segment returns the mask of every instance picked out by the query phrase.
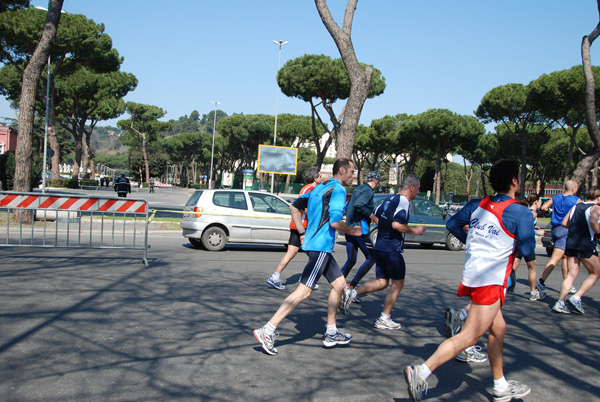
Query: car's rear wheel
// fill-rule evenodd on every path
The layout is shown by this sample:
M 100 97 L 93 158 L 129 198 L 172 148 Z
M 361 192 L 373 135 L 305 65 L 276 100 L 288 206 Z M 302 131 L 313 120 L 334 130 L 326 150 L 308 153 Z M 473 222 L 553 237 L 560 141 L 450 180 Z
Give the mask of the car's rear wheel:
M 377 228 L 376 228 L 370 232 L 370 238 L 372 242 L 372 243 L 374 246 L 377 240 L 378 230 Z
M 192 245 L 196 248 L 202 248 L 202 241 L 200 239 L 194 238 L 188 238 L 188 239 Z
M 202 243 L 206 250 L 211 251 L 219 251 L 223 249 L 227 243 L 227 239 L 225 231 L 221 227 L 214 226 L 205 230 L 202 235 Z
M 458 251 L 462 249 L 463 245 L 463 243 L 456 237 L 453 234 L 449 233 L 446 239 L 445 246 L 448 250 L 454 251 Z

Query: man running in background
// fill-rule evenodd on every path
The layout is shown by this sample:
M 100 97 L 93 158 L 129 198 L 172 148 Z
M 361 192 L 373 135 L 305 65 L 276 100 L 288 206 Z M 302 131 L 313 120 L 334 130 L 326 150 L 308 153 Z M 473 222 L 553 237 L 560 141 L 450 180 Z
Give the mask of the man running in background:
M 387 198 L 379 205 L 375 213 L 378 222 L 378 239 L 375 246 L 376 274 L 376 279 L 366 283 L 355 290 L 353 289 L 350 298 L 340 300 L 340 311 L 345 314 L 349 305 L 349 301 L 357 296 L 385 289 L 391 281 L 391 286 L 385 299 L 383 309 L 380 316 L 374 323 L 375 328 L 397 330 L 401 328 L 401 324 L 392 320 L 391 315 L 392 310 L 403 288 L 406 270 L 406 266 L 403 254 L 404 234 L 409 233 L 421 235 L 425 232 L 425 226 L 409 226 L 410 212 L 410 202 L 416 198 L 419 192 L 420 184 L 419 180 L 414 174 L 409 174 L 403 179 L 398 193 Z
M 346 282 L 339 267 L 332 254 L 335 241 L 335 230 L 356 236 L 361 234 L 361 226 L 351 228 L 343 222 L 343 210 L 346 199 L 346 191 L 344 187 L 352 184 L 355 177 L 353 162 L 346 158 L 339 158 L 333 165 L 333 178 L 318 186 L 310 192 L 297 199 L 290 208 L 296 227 L 302 227 L 301 211 L 307 210 L 308 220 L 307 232 L 300 232 L 303 249 L 310 259 L 303 271 L 300 284 L 283 302 L 277 311 L 263 327 L 254 330 L 254 335 L 266 353 L 275 356 L 278 352 L 274 345 L 277 335 L 276 328 L 301 302 L 309 297 L 315 285 L 322 275 L 328 280 L 332 287 L 328 300 L 328 309 L 326 331 L 322 339 L 324 347 L 330 347 L 348 344 L 353 336 L 343 333 L 337 329 L 336 318 L 338 303 L 341 293 L 346 289 Z
M 493 394 L 495 402 L 504 402 L 530 394 L 531 388 L 515 381 L 507 381 L 504 376 L 503 367 L 503 340 L 507 329 L 501 310 L 505 297 L 508 279 L 512 267 L 516 247 L 519 247 L 524 255 L 532 253 L 535 247 L 533 217 L 529 210 L 514 200 L 519 191 L 519 163 L 514 160 L 502 160 L 495 163 L 490 172 L 490 182 L 497 195 L 471 201 L 447 221 L 447 229 L 466 245 L 465 252 L 466 256 L 462 279 L 457 292 L 458 297 L 469 296 L 472 302 L 462 330 L 457 334 L 441 343 L 437 350 L 423 364 L 404 367 L 404 374 L 412 401 L 419 401 L 427 390 L 426 380 L 434 370 L 477 342 L 479 338 L 489 330 L 488 345 L 489 360 L 493 376 Z M 468 232 L 463 229 L 465 225 L 469 225 Z
M 267 283 L 277 289 L 281 290 L 285 290 L 285 285 L 281 284 L 280 275 L 290 262 L 297 254 L 301 247 L 300 234 L 292 218 L 290 225 L 290 234 L 288 242 L 287 251 L 280 261 L 274 273 L 268 278 Z M 305 173 L 304 178 L 307 184 L 300 190 L 299 197 L 313 190 L 315 186 L 319 184 L 323 181 L 317 167 L 310 167 Z M 307 216 L 303 212 L 302 216 L 303 220 L 303 231 L 305 231 L 307 226 Z M 318 288 L 317 284 L 314 288 Z
M 552 240 L 554 244 L 554 248 L 550 259 L 547 263 L 543 272 L 536 284 L 536 287 L 539 293 L 539 301 L 545 297 L 545 282 L 557 264 L 562 263 L 562 269 L 563 279 L 566 277 L 568 272 L 566 260 L 562 260 L 565 254 L 568 229 L 561 225 L 564 218 L 572 207 L 582 200 L 575 195 L 578 190 L 578 183 L 572 180 L 565 181 L 565 186 L 563 194 L 557 195 L 552 198 L 542 205 L 541 210 L 546 211 L 552 206 L 551 223 L 552 228 L 551 230 Z M 576 289 L 572 287 L 569 293 L 576 293 Z
M 561 224 L 568 229 L 568 234 L 565 253 L 567 257 L 568 273 L 562 284 L 559 299 L 553 307 L 553 311 L 560 313 L 570 313 L 571 311 L 565 304 L 565 300 L 579 272 L 580 261 L 590 274 L 583 282 L 578 291 L 567 299 L 574 312 L 584 315 L 584 310 L 581 303 L 581 297 L 594 286 L 600 275 L 600 261 L 596 247 L 596 239 L 600 234 L 600 226 L 598 222 L 600 215 L 600 206 L 596 204 L 600 201 L 600 188 L 594 187 L 587 191 L 585 202 L 576 204 L 566 216 Z
M 347 255 L 347 260 L 342 269 L 344 277 L 347 278 L 351 270 L 356 263 L 357 259 L 357 251 L 359 248 L 365 257 L 365 260 L 352 280 L 349 284 L 350 288 L 355 288 L 363 277 L 368 273 L 375 262 L 373 245 L 369 235 L 370 224 L 372 220 L 376 225 L 377 219 L 374 214 L 374 206 L 373 202 L 374 190 L 378 185 L 380 181 L 380 174 L 376 171 L 371 171 L 367 173 L 366 182 L 355 188 L 348 203 L 346 215 L 346 224 L 351 227 L 360 225 L 362 228 L 362 232 L 361 236 L 355 236 L 345 234 Z M 355 299 L 356 302 L 360 302 L 360 299 Z

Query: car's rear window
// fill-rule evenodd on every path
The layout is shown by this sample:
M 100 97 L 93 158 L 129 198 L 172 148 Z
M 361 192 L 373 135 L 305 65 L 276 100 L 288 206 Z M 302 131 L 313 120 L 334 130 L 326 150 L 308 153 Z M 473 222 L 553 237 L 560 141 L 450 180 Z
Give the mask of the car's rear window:
M 244 192 L 226 191 L 216 191 L 213 196 L 213 204 L 217 206 L 246 210 L 247 208 L 247 204 Z
M 196 206 L 201 195 L 202 195 L 203 191 L 204 190 L 198 190 L 197 192 L 196 190 L 188 200 L 186 204 L 186 206 Z

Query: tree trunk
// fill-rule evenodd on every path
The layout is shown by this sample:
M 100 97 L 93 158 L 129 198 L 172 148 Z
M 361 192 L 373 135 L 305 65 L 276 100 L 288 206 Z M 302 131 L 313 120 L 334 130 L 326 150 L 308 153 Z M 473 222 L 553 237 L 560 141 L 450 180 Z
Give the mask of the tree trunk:
M 81 162 L 84 150 L 83 143 L 83 137 L 82 139 L 83 134 L 80 132 L 78 127 L 74 127 L 74 132 L 72 132 L 75 142 L 76 147 L 75 154 L 75 159 L 73 165 L 72 179 L 79 179 L 79 173 L 81 165 Z
M 527 165 L 526 161 L 527 153 L 527 141 L 526 134 L 527 133 L 523 132 L 521 138 L 521 157 L 520 180 L 520 193 L 523 197 L 525 193 L 525 187 L 527 171 Z
M 54 84 L 54 79 L 50 77 L 50 86 L 49 91 L 50 95 L 48 101 L 48 147 L 53 150 L 53 154 L 51 157 L 51 165 L 52 179 L 60 179 L 60 148 L 56 133 L 56 120 L 55 101 L 56 97 L 55 94 L 56 90 Z
M 568 153 L 564 171 L 563 182 L 565 182 L 568 180 L 570 172 L 572 160 L 573 158 L 573 153 L 576 141 L 576 136 L 579 126 L 575 126 L 574 128 L 573 126 L 573 132 L 571 133 Z
M 350 95 L 345 106 L 345 110 L 341 125 L 337 134 L 337 157 L 351 158 L 357 127 L 364 104 L 370 91 L 373 69 L 369 65 L 363 69 L 357 59 L 351 39 L 351 32 L 354 13 L 356 9 L 357 0 L 349 0 L 346 9 L 342 28 L 341 30 L 331 15 L 325 0 L 315 0 L 316 7 L 323 22 L 336 44 L 349 76 L 351 84 Z
M 87 140 L 87 135 L 83 142 L 82 143 L 83 147 L 82 158 L 81 168 L 82 166 L 82 178 L 87 180 L 91 178 L 90 177 L 88 171 L 90 165 L 89 150 L 89 146 Z
M 23 73 L 23 81 L 19 106 L 19 115 L 18 122 L 19 130 L 15 160 L 15 171 L 14 190 L 18 192 L 31 192 L 32 145 L 33 127 L 35 112 L 35 101 L 37 89 L 42 72 L 52 48 L 55 38 L 60 19 L 63 0 L 49 0 L 49 9 L 41 37 L 32 56 Z
M 92 131 L 87 131 L 86 129 L 85 134 L 85 149 L 86 159 L 87 159 L 84 173 L 87 174 L 87 169 L 90 168 L 90 174 L 88 178 L 95 179 L 95 171 L 94 154 L 91 148 L 91 137 Z
M 435 170 L 434 190 L 435 192 L 435 203 L 439 205 L 440 201 L 441 179 L 441 161 L 442 157 L 441 152 L 441 145 L 438 140 L 437 159 L 436 157 Z
M 584 36 L 582 40 L 581 50 L 583 67 L 585 82 L 585 107 L 586 123 L 591 141 L 594 147 L 594 154 L 583 158 L 578 164 L 571 178 L 573 180 L 581 184 L 586 175 L 591 169 L 600 157 L 599 147 L 600 141 L 600 130 L 597 124 L 595 98 L 595 81 L 592 69 L 591 60 L 590 49 L 593 42 L 600 34 L 600 22 L 589 36 Z M 597 1 L 598 10 L 600 15 L 600 0 Z

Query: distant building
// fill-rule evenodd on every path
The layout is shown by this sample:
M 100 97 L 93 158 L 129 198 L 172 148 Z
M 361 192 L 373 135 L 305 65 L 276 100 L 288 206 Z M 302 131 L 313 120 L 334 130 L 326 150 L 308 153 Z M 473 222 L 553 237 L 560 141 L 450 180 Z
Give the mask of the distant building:
M 17 131 L 9 127 L 0 126 L 0 154 L 3 154 L 9 151 L 15 151 L 17 147 L 17 139 L 18 135 Z

